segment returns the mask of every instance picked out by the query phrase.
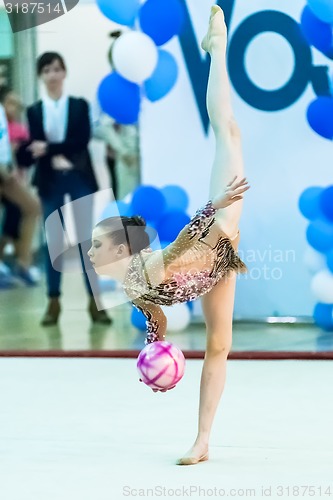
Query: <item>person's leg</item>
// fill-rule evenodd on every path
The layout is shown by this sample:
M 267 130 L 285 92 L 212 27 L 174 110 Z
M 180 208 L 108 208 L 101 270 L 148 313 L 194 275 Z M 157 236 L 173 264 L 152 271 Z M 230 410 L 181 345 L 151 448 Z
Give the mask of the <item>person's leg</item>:
M 226 65 L 227 30 L 225 25 L 223 11 L 217 6 L 213 6 L 211 14 L 209 29 L 207 34 L 202 43 L 202 47 L 210 53 L 211 61 L 207 92 L 207 107 L 210 120 L 216 139 L 215 157 L 212 168 L 210 182 L 210 199 L 225 189 L 228 184 L 237 176 L 239 181 L 244 177 L 244 171 L 241 146 L 240 132 L 235 120 L 232 107 L 230 91 L 230 85 Z M 243 199 L 218 212 L 216 218 L 223 231 L 232 238 L 236 234 L 243 205 Z
M 40 206 L 39 202 L 29 191 L 26 187 L 22 186 L 20 182 L 13 176 L 8 176 L 3 186 L 3 192 L 5 197 L 19 208 L 22 214 L 19 239 L 17 246 L 17 257 L 18 261 L 24 268 L 28 268 L 30 266 L 32 257 L 32 242 L 36 225 L 37 219 L 40 213 Z
M 48 298 L 59 298 L 61 294 L 61 258 L 60 254 L 55 264 L 55 262 L 52 256 L 60 252 L 54 250 L 63 247 L 64 231 L 61 223 L 50 224 L 50 218 L 47 224 L 47 220 L 52 214 L 56 213 L 56 219 L 61 218 L 59 211 L 63 204 L 64 200 L 64 195 L 60 186 L 54 184 L 52 192 L 47 196 L 41 197 L 43 215 L 44 229 L 46 237 L 45 254 L 45 267 Z
M 223 279 L 208 293 L 201 298 L 207 331 L 207 344 L 201 379 L 200 392 L 198 434 L 194 443 L 190 450 L 177 462 L 181 465 L 195 464 L 202 458 L 207 458 L 210 433 L 216 411 L 225 383 L 227 357 L 232 345 L 232 325 L 236 280 L 236 272 L 230 272 L 228 278 Z M 216 139 L 216 152 L 211 175 L 210 194 L 211 198 L 223 191 L 236 175 L 241 179 L 243 175 L 243 166 L 239 131 L 234 119 L 231 103 L 229 82 L 226 67 L 226 61 L 225 57 L 227 36 L 223 13 L 219 6 L 213 6 L 211 16 L 209 30 L 201 45 L 211 54 L 211 63 L 207 93 L 207 107 L 211 123 Z M 219 211 L 216 218 L 222 230 L 232 238 L 237 233 L 242 207 L 242 199 L 229 207 Z
M 118 183 L 116 167 L 116 161 L 115 159 L 108 156 L 106 156 L 106 161 L 110 176 L 111 186 L 111 187 L 113 191 L 114 199 L 117 200 L 118 198 Z
M 225 384 L 227 358 L 232 345 L 232 323 L 235 291 L 236 279 L 236 273 L 232 271 L 228 278 L 222 280 L 208 293 L 202 297 L 202 306 L 206 324 L 207 332 L 206 349 L 201 377 L 200 390 L 198 433 L 194 444 L 179 462 L 180 465 L 187 465 L 195 463 L 208 452 L 208 447 L 211 429 L 216 410 L 222 394 Z
M 15 248 L 15 255 L 17 255 L 17 245 L 19 240 L 21 221 L 21 211 L 18 206 L 14 204 L 5 198 L 3 198 L 2 202 L 4 210 L 3 211 L 2 229 L 2 233 L 0 237 L 0 259 L 4 259 L 4 249 L 8 243 L 12 243 Z
M 41 198 L 44 225 L 43 227 L 46 238 L 46 244 L 44 249 L 46 281 L 47 288 L 48 304 L 45 312 L 41 320 L 41 326 L 51 326 L 57 324 L 61 310 L 60 299 L 61 294 L 62 258 L 61 252 L 64 247 L 64 231 L 60 209 L 64 202 L 64 192 L 60 176 L 54 183 L 52 191 L 49 195 Z M 48 219 L 53 214 L 54 220 Z

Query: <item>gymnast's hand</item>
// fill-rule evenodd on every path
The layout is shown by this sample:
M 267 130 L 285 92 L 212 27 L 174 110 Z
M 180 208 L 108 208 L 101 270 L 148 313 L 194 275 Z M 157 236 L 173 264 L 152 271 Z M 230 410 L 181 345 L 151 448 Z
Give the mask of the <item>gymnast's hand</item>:
M 152 388 L 153 392 L 167 392 L 165 391 L 173 389 L 176 385 L 173 386 L 167 389 L 156 389 Z M 140 378 L 139 381 L 142 382 L 144 381 Z
M 250 188 L 246 179 L 246 177 L 239 181 L 237 181 L 237 176 L 235 176 L 233 180 L 229 183 L 223 192 L 212 199 L 212 204 L 214 208 L 218 209 L 222 209 L 227 207 L 237 201 L 243 199 L 242 194 Z

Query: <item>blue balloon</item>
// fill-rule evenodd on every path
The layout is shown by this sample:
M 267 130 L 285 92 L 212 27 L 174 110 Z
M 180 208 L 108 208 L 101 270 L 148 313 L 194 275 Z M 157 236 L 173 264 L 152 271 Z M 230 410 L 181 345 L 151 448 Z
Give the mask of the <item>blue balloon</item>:
M 194 307 L 194 301 L 189 301 L 187 302 L 186 303 L 186 304 L 191 312 L 192 314 Z
M 332 250 L 327 253 L 327 264 L 328 268 L 332 274 L 333 272 L 333 250 Z
M 321 209 L 323 213 L 327 219 L 333 222 L 333 185 L 332 185 L 323 190 L 320 197 L 320 203 Z
M 313 130 L 318 134 L 327 139 L 333 140 L 333 97 L 325 96 L 321 96 L 311 102 L 307 110 L 307 118 L 310 125 Z
M 301 28 L 304 35 L 308 43 L 316 48 L 328 57 L 332 59 L 333 57 L 333 34 L 331 25 L 323 22 L 316 17 L 311 9 L 307 5 L 303 11 L 301 17 Z
M 317 303 L 314 309 L 314 311 L 313 315 L 315 323 L 321 328 L 328 331 L 333 331 L 333 304 L 331 304 Z
M 109 19 L 119 24 L 130 26 L 133 26 L 140 7 L 140 0 L 97 0 L 97 4 L 102 13 Z
M 165 199 L 162 193 L 156 188 L 152 186 L 139 186 L 134 192 L 132 197 L 131 204 L 131 209 L 132 213 L 140 215 L 146 219 L 146 221 L 158 221 L 162 215 L 165 209 L 166 203 Z
M 159 236 L 160 240 L 173 241 L 177 237 L 179 233 L 190 220 L 189 216 L 183 212 L 174 210 L 175 211 L 166 212 L 162 217 L 159 222 L 157 229 Z
M 169 93 L 177 81 L 178 73 L 178 68 L 177 63 L 173 55 L 166 51 L 159 49 L 158 54 L 158 60 L 157 65 L 151 77 L 147 80 L 144 83 L 146 97 L 153 102 L 159 100 Z
M 151 37 L 159 47 L 168 41 L 174 36 L 179 34 L 181 31 L 185 17 L 182 3 L 178 0 L 147 0 L 140 9 L 139 18 L 142 31 Z
M 122 124 L 132 124 L 137 122 L 140 109 L 140 87 L 136 84 L 131 82 L 121 77 L 117 72 L 112 72 L 101 81 L 98 90 L 98 99 L 103 111 L 115 119 L 116 122 Z
M 102 213 L 101 220 L 110 217 L 119 216 L 129 216 L 130 214 L 130 205 L 120 200 L 118 201 L 114 201 L 109 203 L 105 208 Z
M 182 187 L 175 185 L 167 185 L 161 189 L 166 201 L 166 210 L 170 211 L 175 210 L 186 211 L 188 207 L 189 202 L 189 198 L 186 192 Z
M 321 217 L 322 213 L 321 212 L 320 197 L 324 189 L 320 187 L 310 187 L 303 191 L 299 199 L 299 208 L 303 216 L 310 220 L 313 220 Z
M 142 312 L 133 307 L 131 314 L 131 322 L 133 326 L 142 331 L 145 331 L 146 329 L 146 319 Z
M 309 6 L 317 18 L 318 17 L 321 21 L 332 24 L 333 22 L 333 4 L 332 0 L 307 0 L 307 2 Z
M 333 225 L 323 220 L 315 220 L 309 224 L 306 233 L 307 240 L 310 245 L 316 250 L 322 253 L 326 253 L 332 249 L 333 249 Z

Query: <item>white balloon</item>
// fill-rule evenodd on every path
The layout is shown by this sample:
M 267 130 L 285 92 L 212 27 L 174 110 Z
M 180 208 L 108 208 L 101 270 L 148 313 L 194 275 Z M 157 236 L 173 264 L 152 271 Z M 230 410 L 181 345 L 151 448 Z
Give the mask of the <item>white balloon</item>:
M 147 35 L 143 33 L 134 31 L 130 31 L 120 36 L 114 43 L 112 47 L 112 60 L 115 68 L 118 73 L 129 81 L 140 84 L 151 76 L 155 69 L 158 61 L 158 50 L 153 40 Z
M 184 329 L 189 325 L 191 313 L 187 305 L 183 303 L 179 303 L 169 307 L 162 307 L 164 313 L 167 319 L 167 331 L 180 331 Z
M 312 280 L 311 285 L 311 289 L 316 298 L 322 303 L 331 304 L 333 303 L 333 275 L 330 271 L 326 270 L 322 270 L 315 275 Z
M 316 273 L 326 268 L 326 260 L 323 254 L 308 246 L 305 251 L 303 258 L 303 262 L 306 267 L 310 273 Z

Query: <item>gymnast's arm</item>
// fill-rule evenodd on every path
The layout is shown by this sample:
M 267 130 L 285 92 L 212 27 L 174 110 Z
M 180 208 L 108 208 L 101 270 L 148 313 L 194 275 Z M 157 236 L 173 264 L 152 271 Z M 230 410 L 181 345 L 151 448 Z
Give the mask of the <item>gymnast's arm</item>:
M 165 337 L 167 325 L 167 320 L 165 315 L 162 309 L 159 305 L 151 303 L 148 304 L 138 298 L 131 303 L 139 310 L 143 313 L 146 318 L 146 335 L 145 344 L 151 343 L 157 341 L 161 341 L 165 340 Z
M 148 305 L 144 303 L 138 299 L 134 299 L 136 300 L 132 302 L 134 306 L 144 314 L 147 319 L 146 321 L 147 329 L 147 336 L 145 340 L 146 345 L 153 342 L 158 341 L 164 341 L 165 337 L 167 322 L 166 317 L 163 312 L 160 306 L 153 304 Z M 165 392 L 174 388 L 175 385 L 167 389 L 156 389 L 152 388 L 153 392 Z M 142 382 L 142 378 L 138 380 Z
M 212 200 L 208 201 L 205 206 L 198 210 L 187 225 L 181 230 L 174 242 L 165 247 L 162 252 L 164 267 L 166 268 L 175 260 L 190 249 L 198 241 L 206 237 L 209 233 L 211 227 L 215 221 L 215 214 L 219 209 L 223 209 L 243 198 L 242 194 L 250 188 L 245 178 L 239 181 L 236 176 L 226 187 L 223 191 Z M 160 252 L 155 252 L 145 260 L 145 269 L 148 276 L 153 276 L 161 260 L 161 256 Z

